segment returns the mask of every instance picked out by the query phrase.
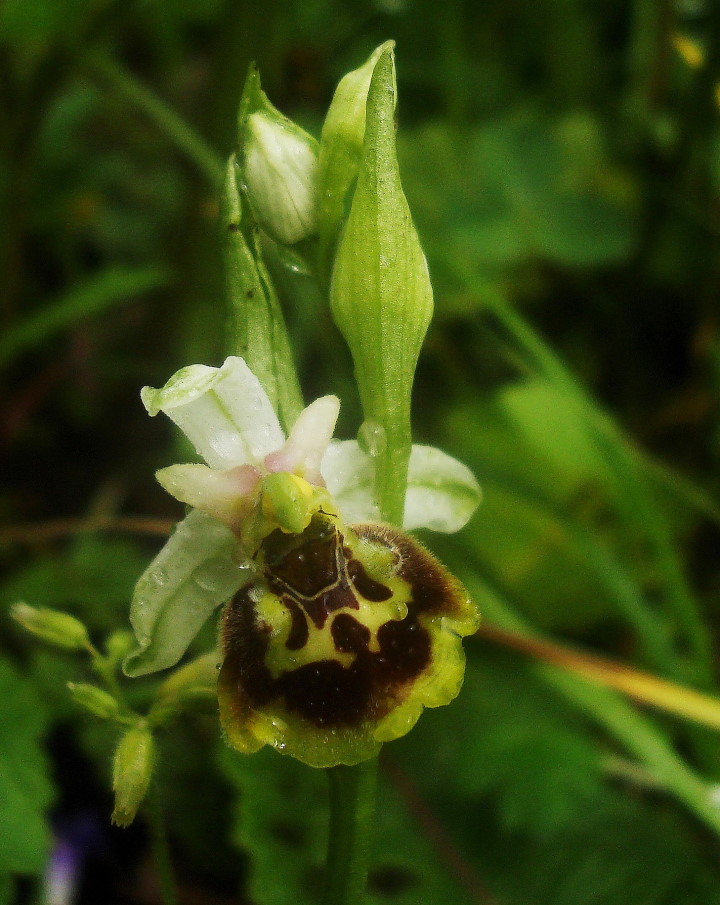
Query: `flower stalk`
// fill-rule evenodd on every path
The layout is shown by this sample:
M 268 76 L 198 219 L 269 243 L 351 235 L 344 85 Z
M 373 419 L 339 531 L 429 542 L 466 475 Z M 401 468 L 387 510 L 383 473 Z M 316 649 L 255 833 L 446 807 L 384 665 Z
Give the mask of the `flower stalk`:
M 366 882 L 370 858 L 378 766 L 378 758 L 373 758 L 353 767 L 339 766 L 327 770 L 330 788 L 330 802 L 331 810 L 326 868 L 326 883 L 323 905 L 356 905 L 361 901 Z

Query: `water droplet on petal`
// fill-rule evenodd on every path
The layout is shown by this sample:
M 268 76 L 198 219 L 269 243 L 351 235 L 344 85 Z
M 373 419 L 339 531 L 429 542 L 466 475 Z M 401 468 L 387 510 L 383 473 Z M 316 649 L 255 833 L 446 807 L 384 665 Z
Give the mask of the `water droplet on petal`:
M 163 586 L 168 580 L 168 574 L 166 570 L 162 568 L 157 568 L 150 573 L 150 577 L 153 582 L 158 586 Z
M 376 457 L 382 454 L 386 448 L 386 436 L 384 428 L 378 423 L 370 420 L 363 422 L 358 433 L 358 442 L 361 447 L 369 456 Z

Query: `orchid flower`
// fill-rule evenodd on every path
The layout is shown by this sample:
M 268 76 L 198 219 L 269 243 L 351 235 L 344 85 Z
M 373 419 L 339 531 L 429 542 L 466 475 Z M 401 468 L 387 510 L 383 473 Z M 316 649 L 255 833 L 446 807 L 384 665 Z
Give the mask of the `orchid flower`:
M 378 510 L 374 497 L 374 458 L 355 441 L 331 440 L 340 405 L 335 396 L 322 397 L 303 410 L 286 438 L 263 387 L 241 358 L 229 357 L 219 369 L 196 364 L 178 371 L 162 389 L 144 388 L 141 397 L 150 415 L 163 411 L 182 429 L 206 464 L 182 464 L 159 470 L 157 478 L 165 489 L 192 508 L 137 583 L 131 607 L 131 621 L 139 644 L 126 661 L 126 673 L 138 676 L 175 665 L 212 612 L 232 597 L 256 575 L 253 545 L 274 527 L 287 531 L 301 531 L 321 504 L 335 508 L 345 522 L 378 522 Z M 436 448 L 415 445 L 410 458 L 404 529 L 426 528 L 449 533 L 463 527 L 475 509 L 481 495 L 475 478 L 465 466 Z

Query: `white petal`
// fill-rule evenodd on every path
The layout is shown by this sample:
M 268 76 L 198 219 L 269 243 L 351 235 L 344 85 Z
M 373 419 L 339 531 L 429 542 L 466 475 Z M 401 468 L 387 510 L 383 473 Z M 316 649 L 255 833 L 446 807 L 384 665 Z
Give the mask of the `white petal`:
M 228 527 L 236 530 L 247 513 L 253 498 L 253 493 L 260 479 L 260 473 L 252 466 L 246 465 L 223 471 L 217 471 L 200 464 L 174 465 L 160 470 L 156 474 L 157 480 L 165 490 L 177 499 L 216 518 Z
M 295 423 L 284 446 L 266 458 L 265 465 L 269 472 L 287 471 L 303 477 L 311 483 L 318 484 L 322 481 L 321 464 L 333 434 L 340 407 L 339 399 L 335 396 L 326 396 L 316 400 L 302 411 Z
M 300 129 L 281 122 L 262 112 L 257 112 L 248 117 L 249 133 L 245 154 L 245 175 L 251 204 L 260 223 L 272 237 L 284 244 L 293 244 L 315 232 L 317 228 L 316 186 L 317 144 Z
M 141 397 L 149 413 L 154 416 L 159 410 L 168 415 L 188 437 L 198 452 L 212 468 L 226 469 L 245 464 L 259 465 L 267 454 L 282 445 L 284 436 L 277 417 L 267 396 L 260 383 L 241 357 L 228 357 L 220 369 L 199 365 L 195 365 L 179 370 L 161 390 L 146 387 L 142 390 Z
M 206 620 L 217 607 L 226 601 L 252 577 L 253 569 L 249 563 L 234 560 L 239 542 L 229 530 L 207 514 L 194 510 L 182 521 L 137 583 L 131 605 L 130 618 L 139 646 L 127 657 L 124 667 L 126 674 L 133 676 L 142 675 L 173 666 L 181 657 Z
M 481 499 L 481 490 L 473 474 L 465 465 L 438 449 L 429 446 L 415 445 L 412 449 L 409 465 L 408 483 L 403 526 L 406 530 L 425 528 L 440 532 L 451 533 L 461 529 L 473 514 Z
M 375 469 L 373 459 L 361 449 L 356 441 L 331 441 L 322 460 L 321 471 L 329 492 L 347 523 L 370 521 L 379 521 L 379 510 L 374 500 Z

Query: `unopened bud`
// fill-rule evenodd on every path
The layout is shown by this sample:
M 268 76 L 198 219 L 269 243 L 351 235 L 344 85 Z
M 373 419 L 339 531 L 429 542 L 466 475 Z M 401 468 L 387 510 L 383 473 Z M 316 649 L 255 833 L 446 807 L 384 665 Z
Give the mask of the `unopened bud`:
M 312 235 L 317 230 L 317 198 L 316 185 L 317 163 L 317 143 L 304 131 L 283 117 L 265 112 L 254 112 L 248 118 L 244 163 L 244 176 L 253 213 L 264 230 L 275 240 L 286 245 L 294 244 Z
M 108 658 L 112 664 L 119 664 L 135 646 L 135 638 L 131 632 L 124 630 L 117 630 L 110 635 L 105 643 L 105 647 Z
M 84 650 L 90 647 L 89 637 L 85 625 L 74 617 L 62 612 L 45 608 L 35 608 L 23 603 L 16 603 L 11 610 L 11 616 L 25 629 L 45 641 L 56 646 L 71 650 Z
M 119 715 L 119 703 L 111 694 L 96 686 L 86 683 L 75 683 L 69 682 L 67 686 L 74 701 L 98 717 L 105 719 L 114 719 Z
M 116 826 L 127 827 L 132 823 L 148 790 L 154 766 L 155 752 L 154 740 L 150 731 L 144 727 L 136 727 L 127 731 L 121 740 L 116 751 L 113 768 L 113 787 L 115 794 L 115 805 L 112 816 L 112 821 Z
M 418 357 L 432 314 L 433 300 L 427 265 L 400 181 L 395 142 L 395 74 L 392 47 L 387 45 L 376 59 L 368 91 L 363 150 L 348 216 L 338 244 L 331 285 L 330 299 L 333 317 L 351 350 L 365 420 L 382 431 L 386 444 L 377 457 L 376 491 L 382 518 L 394 524 L 402 524 L 408 460 L 411 448 L 410 421 L 411 390 Z

